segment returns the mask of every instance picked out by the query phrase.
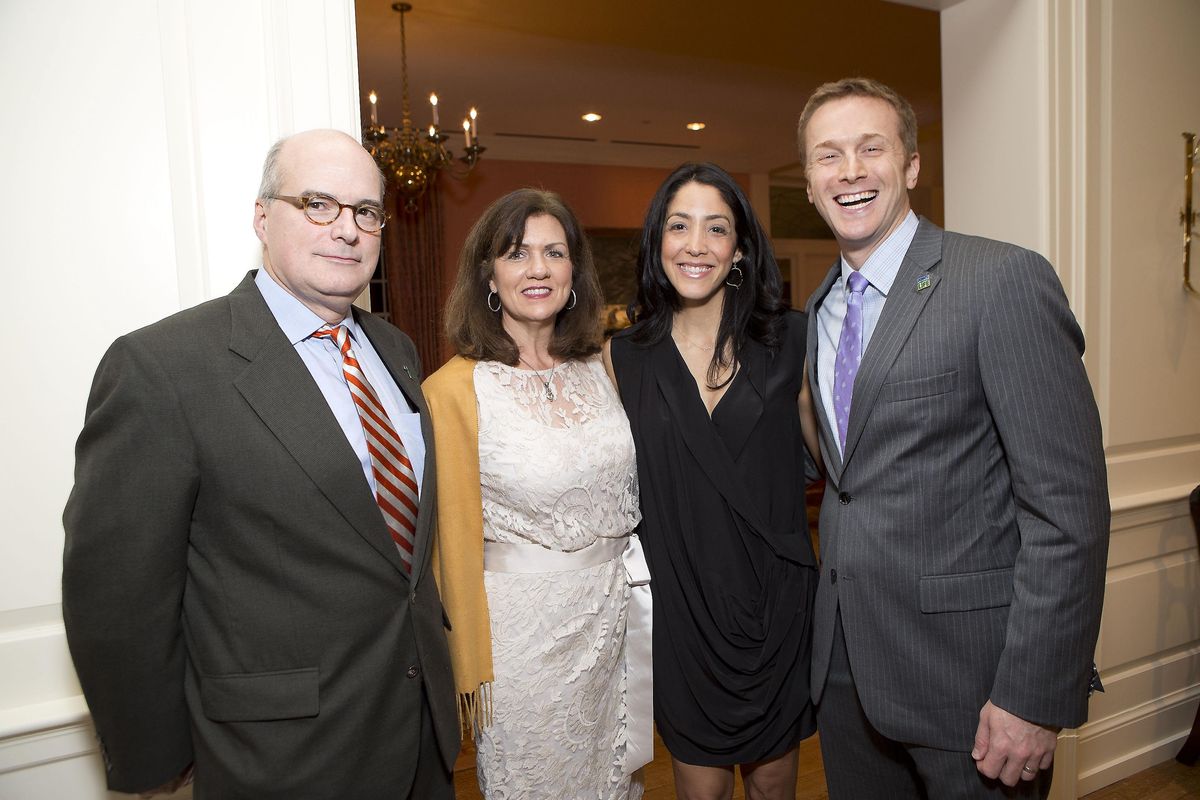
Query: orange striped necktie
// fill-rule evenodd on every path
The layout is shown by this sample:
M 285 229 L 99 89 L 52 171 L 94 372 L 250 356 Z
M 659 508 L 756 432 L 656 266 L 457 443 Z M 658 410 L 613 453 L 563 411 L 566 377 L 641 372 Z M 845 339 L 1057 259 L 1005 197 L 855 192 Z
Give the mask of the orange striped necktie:
M 376 483 L 376 499 L 390 533 L 398 548 L 406 572 L 411 573 L 419 498 L 416 479 L 406 450 L 355 356 L 347 327 L 341 324 L 335 328 L 327 325 L 314 332 L 313 336 L 332 339 L 341 351 L 343 373 L 363 429 Z

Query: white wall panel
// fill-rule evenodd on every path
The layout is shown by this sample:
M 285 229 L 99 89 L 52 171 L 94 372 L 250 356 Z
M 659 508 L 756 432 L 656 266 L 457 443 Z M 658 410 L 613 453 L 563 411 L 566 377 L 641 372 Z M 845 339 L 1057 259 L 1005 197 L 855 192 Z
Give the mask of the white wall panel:
M 0 413 L 6 421 L 0 434 L 0 519 L 0 611 L 58 603 L 62 538 L 59 517 L 71 484 L 72 448 L 84 407 L 87 379 L 107 344 L 121 332 L 144 324 L 175 309 L 176 289 L 163 116 L 163 93 L 153 0 L 106 6 L 75 1 L 51 12 L 39 3 L 4 3 L 0 8 L 0 129 L 5 131 L 0 166 L 4 187 L 18 199 L 0 217 L 6 248 L 0 267 L 8 307 L 5 321 L 27 366 L 0 396 Z
M 1187 645 L 1200 637 L 1199 616 L 1197 598 L 1200 594 L 1200 563 L 1193 552 L 1158 557 L 1130 566 L 1110 570 L 1105 595 L 1102 640 L 1098 652 L 1100 669 L 1105 670 L 1152 657 Z
M 942 12 L 942 78 L 945 217 L 947 229 L 1013 242 L 1045 254 L 1050 250 L 1047 207 L 1049 190 L 1048 81 L 1048 25 L 1044 2 L 1022 0 L 967 0 Z
M 313 127 L 359 128 L 353 0 L 129 0 L 114 4 L 64 0 L 54 4 L 0 2 L 0 126 L 6 133 L 0 164 L 5 188 L 19 199 L 0 219 L 8 249 L 1 263 L 11 342 L 27 356 L 0 399 L 4 425 L 0 447 L 0 657 L 0 798 L 103 798 L 103 772 L 63 636 L 60 605 L 61 512 L 72 482 L 74 440 L 80 429 L 88 389 L 99 357 L 116 336 L 231 289 L 260 258 L 251 223 L 262 158 L 278 136 Z
M 965 0 L 941 13 L 947 227 L 1021 243 L 1046 254 L 1056 267 L 1089 343 L 1085 361 L 1101 411 L 1114 516 L 1106 599 L 1097 656 L 1109 693 L 1092 698 L 1090 721 L 1074 735 L 1075 747 L 1061 753 L 1056 797 L 1086 793 L 1174 755 L 1190 726 L 1200 692 L 1200 561 L 1184 499 L 1200 478 L 1200 297 L 1187 297 L 1181 287 L 1182 130 L 1200 130 L 1200 51 L 1194 46 L 1200 26 L 1200 4 L 1192 0 Z

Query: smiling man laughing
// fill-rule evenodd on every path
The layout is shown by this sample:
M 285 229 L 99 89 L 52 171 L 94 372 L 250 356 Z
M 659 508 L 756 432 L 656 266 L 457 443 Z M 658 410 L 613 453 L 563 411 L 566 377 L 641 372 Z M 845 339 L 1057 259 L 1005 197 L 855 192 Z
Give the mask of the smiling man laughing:
M 808 303 L 808 369 L 828 479 L 820 516 L 822 562 L 814 618 L 812 684 L 830 799 L 1046 797 L 1058 730 L 1085 721 L 1102 597 L 1109 528 L 1109 504 L 1098 414 L 1081 358 L 1084 340 L 1054 271 L 1043 257 L 1013 245 L 946 232 L 911 212 L 908 195 L 919 175 L 916 119 L 909 102 L 875 80 L 852 78 L 820 86 L 802 111 L 798 133 L 809 198 L 840 243 L 841 257 Z
M 808 198 L 833 230 L 845 257 L 853 269 L 860 269 L 869 256 L 911 216 L 907 191 L 915 188 L 919 170 L 919 155 L 916 151 L 915 119 L 904 120 L 887 101 L 874 97 L 852 96 L 828 103 L 815 110 L 806 120 L 808 145 L 805 162 Z

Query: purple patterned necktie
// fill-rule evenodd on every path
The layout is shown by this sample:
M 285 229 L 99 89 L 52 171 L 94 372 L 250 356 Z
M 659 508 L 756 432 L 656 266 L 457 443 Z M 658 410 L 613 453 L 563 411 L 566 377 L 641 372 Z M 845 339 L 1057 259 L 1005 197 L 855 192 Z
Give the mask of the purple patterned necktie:
M 840 336 L 836 359 L 833 391 L 834 407 L 840 443 L 844 446 L 846 438 L 855 378 L 861 361 L 863 334 L 862 328 L 863 294 L 870 282 L 855 269 L 849 276 L 847 282 L 849 290 L 846 313 Z

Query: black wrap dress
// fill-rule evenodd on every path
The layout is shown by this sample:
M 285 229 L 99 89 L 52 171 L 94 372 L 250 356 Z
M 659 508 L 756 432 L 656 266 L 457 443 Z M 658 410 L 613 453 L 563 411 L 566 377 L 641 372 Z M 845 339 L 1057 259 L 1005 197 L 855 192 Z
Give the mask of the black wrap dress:
M 805 454 L 797 408 L 805 349 L 806 315 L 789 311 L 782 345 L 773 352 L 753 341 L 747 343 L 740 368 L 710 417 L 684 360 L 670 337 L 646 347 L 635 344 L 626 330 L 612 339 L 611 354 L 618 385 L 635 441 L 643 518 L 640 532 L 652 577 L 655 721 L 666 746 L 677 760 L 696 765 L 720 766 L 770 759 L 786 752 L 816 730 L 809 689 L 810 616 L 817 575 L 805 508 Z

